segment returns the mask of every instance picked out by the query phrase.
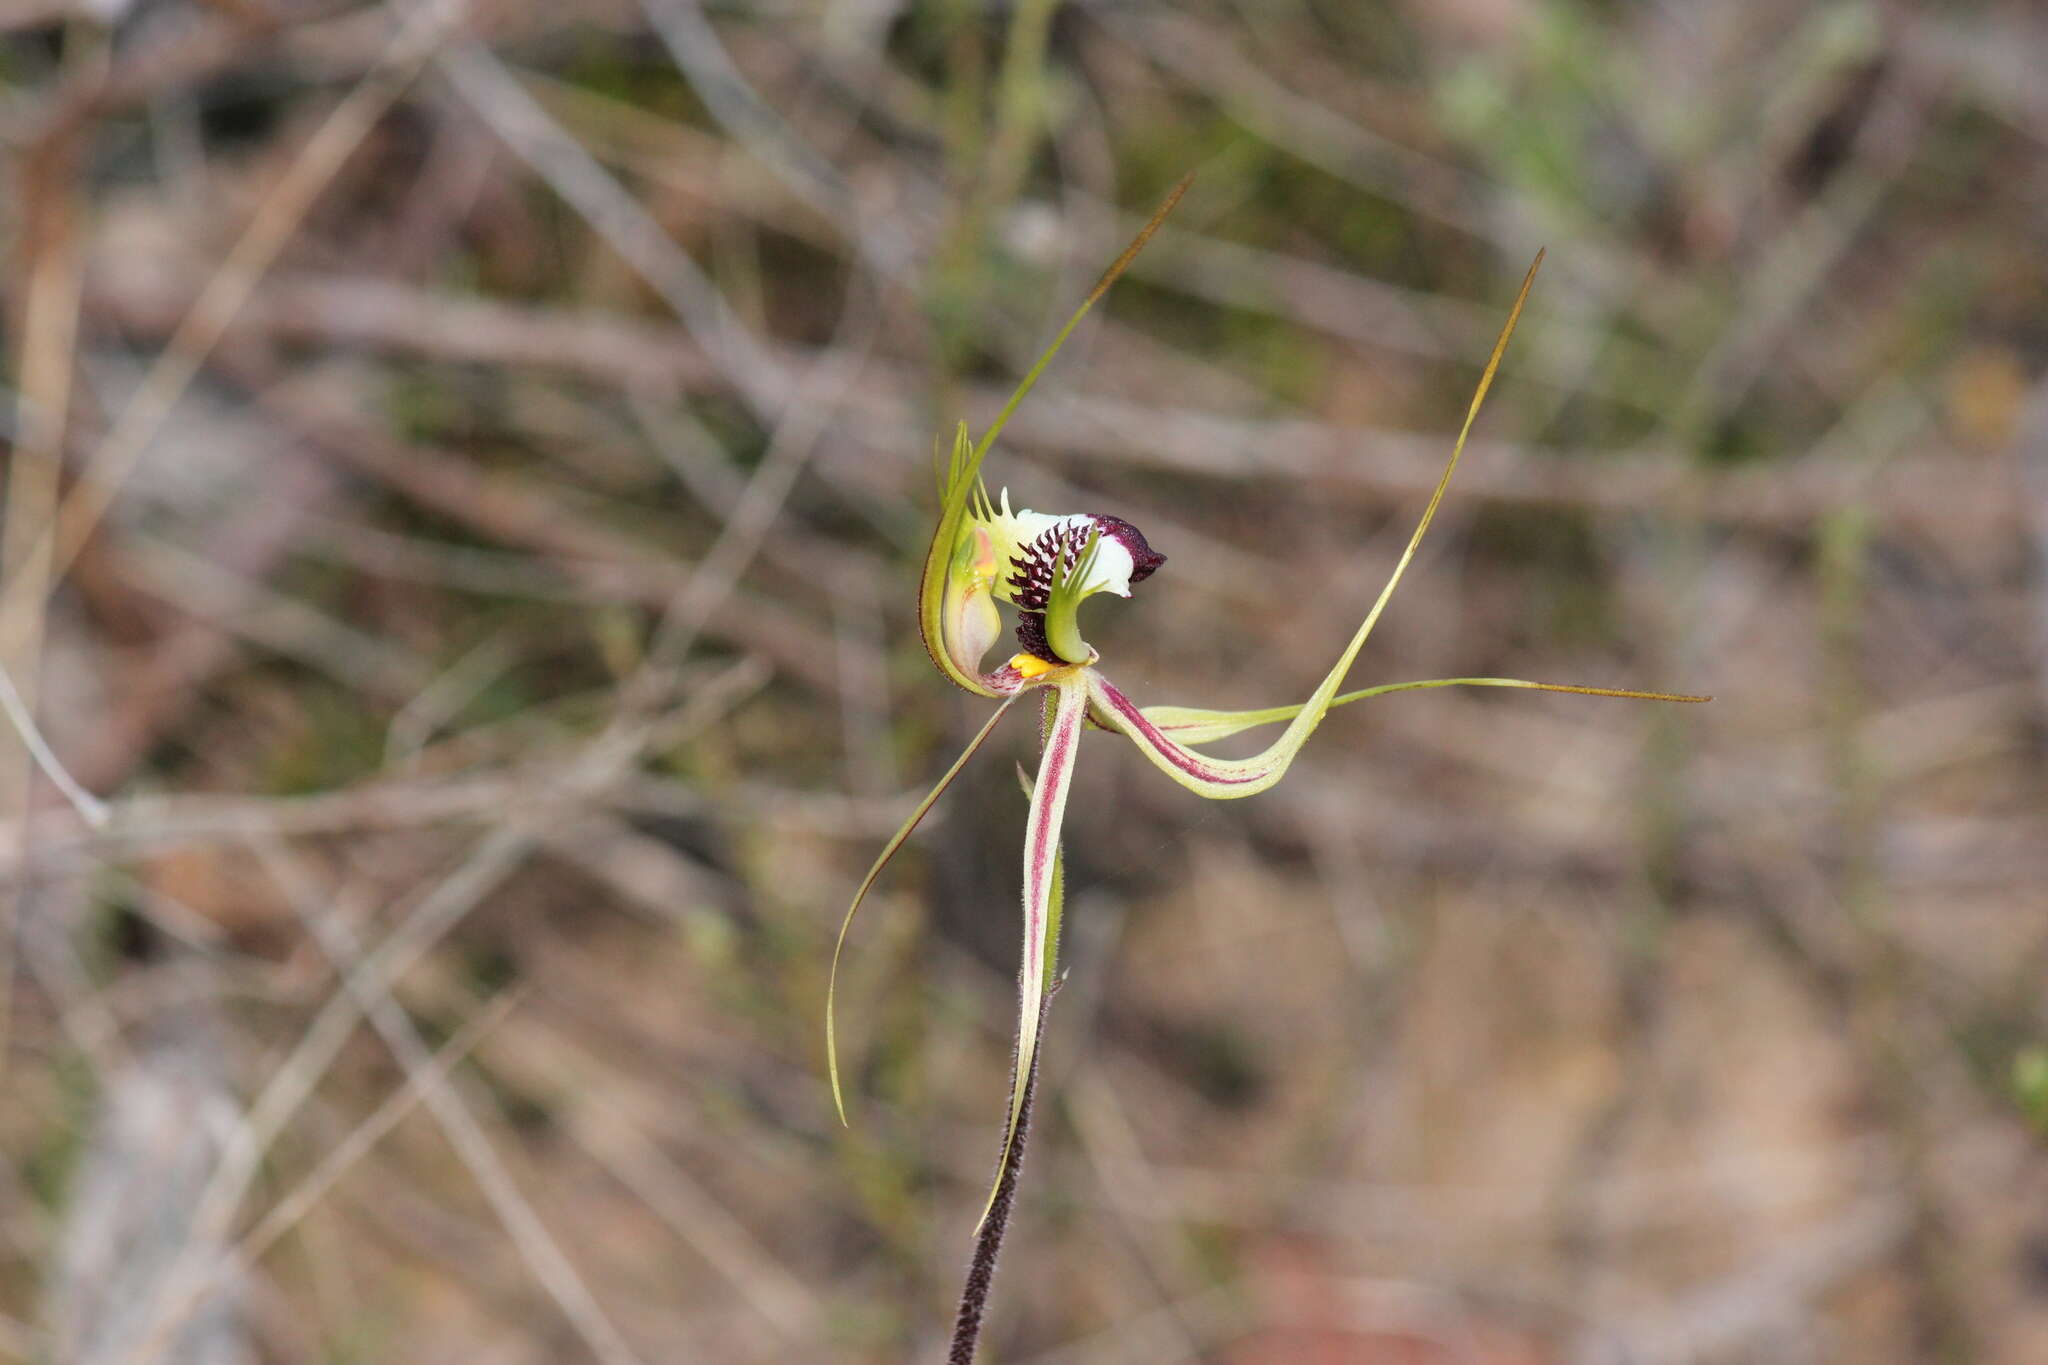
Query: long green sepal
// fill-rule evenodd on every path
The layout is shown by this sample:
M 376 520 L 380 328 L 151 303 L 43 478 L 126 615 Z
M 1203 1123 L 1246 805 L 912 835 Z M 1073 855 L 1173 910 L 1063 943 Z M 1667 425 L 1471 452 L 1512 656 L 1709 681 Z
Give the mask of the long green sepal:
M 848 1123 L 837 1062 L 836 1035 L 836 979 L 845 942 L 856 914 L 864 899 L 884 868 L 995 728 L 1017 698 L 1012 696 L 1004 699 L 954 762 L 885 845 L 858 888 L 840 926 L 830 968 L 826 1006 L 826 1038 L 831 1089 L 838 1115 L 843 1125 Z
M 1182 785 L 1210 799 L 1238 798 L 1264 791 L 1278 781 L 1334 703 L 1339 686 L 1372 631 L 1425 536 L 1455 472 L 1472 429 L 1521 314 L 1544 256 L 1540 251 L 1528 271 L 1480 379 L 1449 458 L 1410 539 L 1376 601 L 1323 680 L 1292 717 L 1286 729 L 1265 751 L 1244 759 L 1219 759 L 1197 754 L 1166 733 L 1106 679 L 1091 673 L 1090 688 L 1096 717 L 1124 734 L 1159 768 Z
M 1019 975 L 1019 1019 L 1014 1078 L 1002 1156 L 997 1169 L 996 1189 L 1008 1164 L 1027 1085 L 1036 1063 L 1040 1028 L 1052 975 L 1061 896 L 1060 834 L 1089 697 L 1084 674 L 1070 675 L 1053 685 L 1055 700 L 1034 784 L 1025 840 L 1023 888 L 1023 945 Z M 993 1187 L 981 1217 L 985 1219 L 996 1195 Z
M 1292 720 L 1303 708 L 1303 704 L 1235 711 L 1167 706 L 1142 707 L 1143 717 L 1182 745 L 1204 745 L 1259 726 Z M 1704 696 L 1550 683 L 1491 677 L 1467 677 L 1410 681 L 1380 685 L 1338 695 L 1329 702 L 1330 709 L 1390 693 L 1458 686 L 1514 688 L 1618 698 L 1698 704 L 1712 699 Z
M 1194 177 L 1190 174 L 1181 179 L 1122 253 L 1103 273 L 1083 301 L 1021 380 L 975 448 L 976 460 L 985 455 L 1016 410 L 1081 321 L 1143 249 L 1189 188 Z

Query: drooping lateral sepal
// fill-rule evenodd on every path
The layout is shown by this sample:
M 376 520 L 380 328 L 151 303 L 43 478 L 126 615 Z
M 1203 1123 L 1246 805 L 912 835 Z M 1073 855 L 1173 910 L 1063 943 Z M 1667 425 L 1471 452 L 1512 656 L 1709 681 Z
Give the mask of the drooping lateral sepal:
M 881 850 L 857 889 L 844 916 L 835 943 L 828 980 L 826 1007 L 826 1035 L 828 1070 L 833 1097 L 842 1124 L 847 1120 L 837 1060 L 836 1035 L 836 976 L 847 937 L 860 905 L 886 866 L 1007 713 L 1017 696 L 1014 692 L 1002 701 L 970 742 Z
M 1085 669 L 1050 685 L 1052 699 L 1039 765 L 1033 785 L 1026 831 L 1023 876 L 1023 944 L 1019 974 L 1019 1018 L 1016 1064 L 1003 1157 L 997 1173 L 998 1188 L 1015 1135 L 1027 1082 L 1036 1065 L 1038 1040 L 1055 959 L 1061 886 L 1060 834 L 1089 697 Z

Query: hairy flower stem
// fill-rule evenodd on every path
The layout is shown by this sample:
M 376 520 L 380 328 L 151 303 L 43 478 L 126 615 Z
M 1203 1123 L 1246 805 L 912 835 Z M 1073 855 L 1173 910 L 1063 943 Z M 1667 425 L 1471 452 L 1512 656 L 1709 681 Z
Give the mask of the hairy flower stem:
M 1000 1248 L 1014 1207 L 1014 1196 L 1032 1115 L 1042 1050 L 1022 1046 L 1013 1055 L 1011 1085 L 1016 1094 L 1016 1105 L 1000 1156 L 996 1184 L 976 1232 L 975 1246 L 958 1311 L 947 1365 L 972 1365 Z M 1046 903 L 1044 958 L 1038 1000 L 1035 1031 L 1022 1037 L 1042 1036 L 1051 1004 L 1063 981 L 1057 969 L 1064 904 L 1063 854 L 1055 843 Z M 1052 747 L 1063 694 L 1048 688 L 1045 693 L 1041 729 L 1041 769 L 1048 760 L 1047 751 Z M 1020 769 L 1019 775 L 1036 811 L 1037 793 L 1033 782 Z M 1017 1084 L 1019 1066 L 1027 1054 L 1030 1060 L 1020 1089 Z M 1079 737 L 1076 730 L 1067 737 L 1069 747 Z M 1071 746 L 1061 761 L 1071 765 Z
M 974 1249 L 959 1306 L 947 1365 L 972 1365 L 996 1266 L 997 1259 L 1013 1208 L 1015 1190 L 1028 1136 L 1039 1069 L 1035 1059 L 1022 1096 L 1021 1105 L 994 1196 L 976 1236 Z

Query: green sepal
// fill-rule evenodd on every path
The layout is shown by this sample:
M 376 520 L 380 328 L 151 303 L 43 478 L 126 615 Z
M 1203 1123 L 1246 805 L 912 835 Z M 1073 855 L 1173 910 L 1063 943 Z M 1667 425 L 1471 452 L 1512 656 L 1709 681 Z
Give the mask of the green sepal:
M 1183 745 L 1196 746 L 1211 743 L 1255 727 L 1292 720 L 1304 707 L 1304 703 L 1262 709 L 1234 711 L 1168 706 L 1143 707 L 1144 717 Z M 1374 686 L 1340 695 L 1330 700 L 1329 709 L 1366 699 L 1397 692 L 1459 686 L 1527 689 L 1632 699 L 1692 703 L 1708 701 L 1708 697 L 1485 677 L 1470 677 L 1411 681 Z
M 1163 772 L 1178 783 L 1210 799 L 1236 799 L 1262 792 L 1278 782 L 1336 700 L 1341 682 L 1367 640 L 1423 540 L 1446 493 L 1544 257 L 1540 250 L 1524 279 L 1478 383 L 1445 466 L 1409 540 L 1378 597 L 1326 675 L 1305 702 L 1287 712 L 1288 728 L 1261 753 L 1244 759 L 1211 758 L 1189 751 L 1179 739 L 1158 729 L 1156 722 L 1098 673 L 1091 677 L 1090 685 L 1096 716 L 1124 733 Z
M 1065 676 L 1048 691 L 1049 710 L 1039 767 L 1034 779 L 1025 841 L 1023 890 L 1024 934 L 1019 976 L 1019 1015 L 1015 1067 L 1005 1138 L 994 1184 L 977 1225 L 987 1217 L 1011 1157 L 1026 1090 L 1037 1060 L 1040 1030 L 1055 973 L 1058 933 L 1063 907 L 1063 863 L 1060 853 L 1060 834 L 1089 699 L 1086 670 Z
M 836 979 L 846 940 L 857 911 L 884 868 L 986 740 L 1020 693 L 1005 698 L 943 775 L 884 846 L 857 889 L 844 916 L 836 939 L 829 972 L 825 1019 L 828 1069 L 833 1100 L 842 1125 L 848 1123 L 837 1059 L 836 1034 Z

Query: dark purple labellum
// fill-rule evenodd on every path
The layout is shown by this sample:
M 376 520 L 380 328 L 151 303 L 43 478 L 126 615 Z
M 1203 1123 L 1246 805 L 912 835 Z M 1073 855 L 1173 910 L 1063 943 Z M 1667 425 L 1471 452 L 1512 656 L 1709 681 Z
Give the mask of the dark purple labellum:
M 1152 549 L 1141 532 L 1129 522 L 1111 515 L 1096 514 L 1093 519 L 1105 538 L 1113 539 L 1128 551 L 1133 561 L 1129 582 L 1134 585 L 1149 577 L 1166 561 L 1166 557 Z
M 1102 514 L 1087 514 L 1087 523 L 1073 521 L 1048 528 L 1026 546 L 1011 562 L 1015 571 L 1007 581 L 1017 605 L 1025 611 L 1043 611 L 1048 604 L 1055 574 L 1063 561 L 1070 564 L 1084 552 L 1090 536 L 1098 533 L 1125 551 L 1133 562 L 1128 581 L 1133 586 L 1151 576 L 1165 561 L 1166 557 L 1152 549 L 1136 526 L 1118 517 Z
M 1031 541 L 1011 563 L 1015 571 L 1009 580 L 1018 607 L 1025 612 L 1042 612 L 1049 603 L 1055 573 L 1063 558 L 1069 562 L 1079 555 L 1086 542 L 1086 532 L 1081 527 L 1056 524 Z
M 1022 651 L 1054 665 L 1065 665 L 1068 661 L 1061 659 L 1051 647 L 1046 634 L 1044 612 L 1027 610 L 1020 612 L 1015 634 Z

